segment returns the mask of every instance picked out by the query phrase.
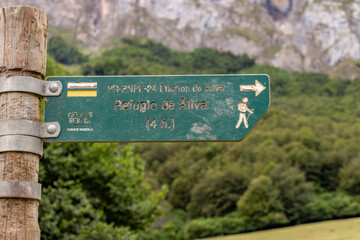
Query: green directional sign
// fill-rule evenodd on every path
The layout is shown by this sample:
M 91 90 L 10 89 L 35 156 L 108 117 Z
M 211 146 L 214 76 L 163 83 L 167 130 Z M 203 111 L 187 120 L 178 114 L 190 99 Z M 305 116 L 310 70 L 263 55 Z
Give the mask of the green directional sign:
M 266 75 L 186 75 L 182 76 L 135 76 L 81 77 L 50 77 L 46 81 L 60 81 L 64 87 L 59 97 L 46 97 L 45 102 L 45 122 L 58 122 L 61 127 L 60 135 L 56 138 L 45 139 L 49 142 L 120 142 L 143 141 L 239 141 L 243 139 L 267 111 L 270 104 L 270 78 Z

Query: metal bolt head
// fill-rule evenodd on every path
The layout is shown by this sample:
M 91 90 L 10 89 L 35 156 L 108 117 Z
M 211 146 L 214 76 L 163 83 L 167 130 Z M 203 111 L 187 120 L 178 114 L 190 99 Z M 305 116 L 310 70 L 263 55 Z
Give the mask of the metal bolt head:
M 52 124 L 51 124 L 47 127 L 47 131 L 49 134 L 53 134 L 56 133 L 57 129 L 56 125 Z
M 59 88 L 59 85 L 56 83 L 51 83 L 49 86 L 49 90 L 53 93 L 57 92 Z

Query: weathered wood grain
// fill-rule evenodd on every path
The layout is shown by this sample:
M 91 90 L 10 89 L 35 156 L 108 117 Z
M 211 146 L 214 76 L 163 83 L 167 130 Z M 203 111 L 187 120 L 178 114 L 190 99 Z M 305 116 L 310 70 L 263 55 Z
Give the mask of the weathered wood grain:
M 0 77 L 7 76 L 32 76 L 40 79 L 44 79 L 46 72 L 47 18 L 45 12 L 35 8 L 23 6 L 9 7 L 0 9 Z M 37 200 L 21 199 L 6 199 L 0 199 L 0 240 L 20 239 L 29 240 L 40 240 L 40 231 L 38 223 L 38 209 L 39 203 Z M 38 182 L 39 160 L 39 155 L 27 153 L 7 152 L 9 153 L 0 153 L 0 180 L 29 181 Z M 24 119 L 40 121 L 40 100 L 39 96 L 27 93 L 2 93 L 0 96 L 0 119 Z

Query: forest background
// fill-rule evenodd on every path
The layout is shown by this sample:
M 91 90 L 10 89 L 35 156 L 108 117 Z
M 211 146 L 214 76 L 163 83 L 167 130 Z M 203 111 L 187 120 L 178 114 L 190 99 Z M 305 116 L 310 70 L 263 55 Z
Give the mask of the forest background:
M 142 37 L 123 37 L 121 46 L 106 50 L 97 55 L 86 55 L 59 35 L 49 39 L 47 75 L 99 75 L 204 74 L 265 73 L 271 77 L 271 109 L 243 141 L 234 143 L 158 143 L 114 144 L 96 143 L 46 144 L 40 168 L 40 181 L 43 185 L 43 199 L 40 206 L 40 223 L 43 239 L 128 239 L 151 240 L 171 239 L 179 240 L 231 234 L 318 221 L 360 216 L 360 150 L 358 146 L 360 139 L 360 78 L 353 80 L 342 80 L 324 74 L 287 71 L 265 65 L 256 65 L 254 60 L 245 55 L 236 56 L 228 52 L 220 52 L 207 48 L 200 48 L 190 52 L 180 52 L 172 50 L 163 45 Z

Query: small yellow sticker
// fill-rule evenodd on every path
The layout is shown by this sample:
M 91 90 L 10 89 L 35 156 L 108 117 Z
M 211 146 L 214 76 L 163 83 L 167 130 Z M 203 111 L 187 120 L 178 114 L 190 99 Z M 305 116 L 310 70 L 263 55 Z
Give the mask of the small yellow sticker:
M 97 97 L 97 90 L 68 90 L 67 93 L 67 97 Z

